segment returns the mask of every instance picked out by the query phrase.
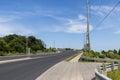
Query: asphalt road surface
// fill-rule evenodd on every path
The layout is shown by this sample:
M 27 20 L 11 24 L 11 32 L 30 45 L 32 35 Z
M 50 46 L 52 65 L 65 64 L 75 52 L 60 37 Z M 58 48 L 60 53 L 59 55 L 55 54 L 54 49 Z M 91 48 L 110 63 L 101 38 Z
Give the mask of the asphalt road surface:
M 23 61 L 14 62 L 10 63 L 0 64 L 0 80 L 34 80 L 44 72 L 51 67 L 57 63 L 65 59 L 66 58 L 71 56 L 75 54 L 76 53 L 78 52 L 74 51 L 63 51 L 62 53 L 50 55 L 42 56 L 43 57 L 38 56 L 41 58 L 36 57 L 38 58 L 34 59 L 36 58 L 32 59 Z

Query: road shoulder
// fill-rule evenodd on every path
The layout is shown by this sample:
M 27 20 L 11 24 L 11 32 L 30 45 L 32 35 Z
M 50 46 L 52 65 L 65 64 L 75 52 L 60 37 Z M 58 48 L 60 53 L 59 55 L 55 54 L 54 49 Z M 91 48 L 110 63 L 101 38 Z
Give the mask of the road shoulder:
M 71 60 L 68 62 L 66 61 L 62 61 L 58 63 L 49 69 L 37 78 L 35 79 L 38 80 L 90 80 L 94 79 L 95 75 L 95 69 L 100 63 L 83 62 L 78 62 L 78 61 L 80 57 L 83 53 L 81 53 L 81 54 L 75 57 Z

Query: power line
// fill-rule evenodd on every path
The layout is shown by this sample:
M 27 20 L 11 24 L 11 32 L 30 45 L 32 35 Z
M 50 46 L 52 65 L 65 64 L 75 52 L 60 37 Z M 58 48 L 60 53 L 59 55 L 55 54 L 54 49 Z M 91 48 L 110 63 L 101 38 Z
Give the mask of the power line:
M 118 1 L 116 5 L 112 8 L 106 16 L 95 26 L 94 30 L 99 27 L 100 27 L 100 26 L 104 21 L 114 10 L 120 3 L 120 1 Z M 93 32 L 93 31 L 92 30 L 92 32 Z
M 109 13 L 99 22 L 100 23 L 95 26 L 94 30 L 98 27 L 104 22 L 105 19 L 114 11 L 115 8 L 120 4 L 120 1 L 117 2 L 117 4 L 109 11 Z M 87 37 L 86 40 L 88 40 L 88 44 L 90 48 L 90 42 L 89 42 L 89 34 L 87 34 Z M 86 8 L 87 8 L 87 11 L 88 11 L 88 2 L 87 2 L 87 7 Z M 88 18 L 88 14 L 87 14 L 87 18 Z M 87 24 L 88 24 L 88 21 L 87 21 Z M 90 17 L 92 16 L 90 15 Z M 87 1 L 87 0 L 86 0 Z M 89 2 L 90 3 L 90 2 Z M 90 10 L 91 11 L 91 10 Z M 87 12 L 88 13 L 88 12 Z M 88 25 L 87 25 L 88 26 Z M 88 28 L 88 27 L 87 27 Z M 87 31 L 88 32 L 88 31 Z M 93 32 L 93 31 L 92 31 Z M 90 32 L 91 33 L 91 32 Z M 86 44 L 87 44 L 87 43 Z

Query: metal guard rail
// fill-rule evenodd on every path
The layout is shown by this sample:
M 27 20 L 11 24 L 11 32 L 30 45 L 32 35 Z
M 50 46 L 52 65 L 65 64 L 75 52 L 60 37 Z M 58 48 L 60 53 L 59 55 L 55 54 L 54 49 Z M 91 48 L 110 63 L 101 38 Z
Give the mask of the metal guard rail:
M 108 77 L 101 73 L 96 69 L 95 70 L 95 76 L 97 80 L 113 80 L 109 78 Z M 120 60 L 113 59 L 109 59 L 97 58 L 92 58 L 83 56 L 79 58 L 82 59 L 89 60 L 93 60 L 106 61 L 110 61 L 119 62 Z M 105 68 L 110 68 L 112 66 L 109 64 L 105 66 L 107 67 Z M 118 64 L 115 64 L 113 65 L 118 67 Z
M 97 69 L 95 69 L 95 75 L 97 79 L 98 80 L 113 80 L 104 75 L 100 73 L 99 73 Z

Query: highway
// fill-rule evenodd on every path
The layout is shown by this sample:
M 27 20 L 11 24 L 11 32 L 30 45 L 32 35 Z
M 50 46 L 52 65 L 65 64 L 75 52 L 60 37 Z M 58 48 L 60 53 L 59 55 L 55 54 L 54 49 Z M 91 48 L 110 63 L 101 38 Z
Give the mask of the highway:
M 63 51 L 62 53 L 50 55 L 39 56 L 38 58 L 36 55 L 37 58 L 34 57 L 33 59 L 23 61 L 19 61 L 10 63 L 0 64 L 0 80 L 34 80 L 44 72 L 51 67 L 57 63 L 65 59 L 66 58 L 71 56 L 75 54 L 76 53 L 78 52 L 76 51 Z
M 0 61 L 8 60 L 15 59 L 19 59 L 29 57 L 33 58 L 36 57 L 45 57 L 53 55 L 53 53 L 43 53 L 41 54 L 35 54 L 28 56 L 30 55 L 19 55 L 7 56 L 0 56 Z

